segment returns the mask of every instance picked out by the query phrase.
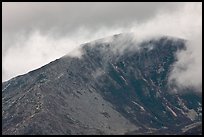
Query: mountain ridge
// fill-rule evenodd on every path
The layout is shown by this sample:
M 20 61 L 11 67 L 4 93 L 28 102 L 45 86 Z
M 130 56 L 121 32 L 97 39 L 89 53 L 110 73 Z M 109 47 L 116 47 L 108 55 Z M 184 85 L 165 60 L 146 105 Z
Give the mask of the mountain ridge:
M 50 63 L 40 68 L 23 75 L 17 77 L 3 83 L 2 88 L 2 102 L 3 106 L 2 115 L 3 120 L 2 125 L 3 134 L 133 134 L 157 134 L 161 133 L 174 134 L 185 134 L 184 130 L 185 126 L 195 123 L 199 123 L 202 119 L 202 107 L 201 96 L 195 94 L 190 90 L 189 94 L 177 94 L 173 95 L 169 92 L 173 89 L 168 86 L 168 75 L 172 68 L 172 64 L 176 61 L 175 54 L 178 50 L 185 49 L 185 40 L 179 39 L 174 39 L 166 37 L 155 39 L 146 40 L 141 43 L 137 43 L 130 41 L 131 37 L 123 35 L 128 38 L 124 42 L 124 37 L 117 35 L 105 42 L 101 39 L 92 43 L 85 43 L 82 48 L 83 53 L 80 58 L 65 56 Z M 126 45 L 120 52 L 112 50 L 113 46 L 118 46 L 117 44 L 121 44 L 119 47 Z M 135 47 L 143 47 L 138 50 L 130 47 Z M 199 130 L 195 132 L 198 134 L 203 130 Z M 200 124 L 197 125 L 200 129 Z

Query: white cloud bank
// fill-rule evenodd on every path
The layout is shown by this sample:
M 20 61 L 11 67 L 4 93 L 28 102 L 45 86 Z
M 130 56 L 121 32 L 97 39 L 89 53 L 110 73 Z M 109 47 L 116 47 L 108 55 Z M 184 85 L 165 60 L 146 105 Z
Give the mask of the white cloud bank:
M 148 37 L 153 37 L 157 35 L 168 35 L 185 39 L 187 40 L 187 50 L 177 53 L 177 57 L 178 61 L 174 65 L 174 67 L 169 77 L 169 82 L 176 82 L 177 86 L 181 88 L 186 87 L 192 87 L 197 89 L 197 91 L 202 92 L 202 3 L 186 3 L 184 6 L 176 11 L 168 12 L 167 13 L 163 12 L 161 14 L 157 14 L 157 16 L 151 20 L 143 24 L 137 25 L 133 29 L 132 31 L 135 32 L 136 38 L 142 40 Z

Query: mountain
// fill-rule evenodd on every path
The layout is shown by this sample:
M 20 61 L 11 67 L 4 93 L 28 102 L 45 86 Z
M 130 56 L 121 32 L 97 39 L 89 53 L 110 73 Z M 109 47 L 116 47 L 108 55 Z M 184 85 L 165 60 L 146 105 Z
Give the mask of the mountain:
M 168 84 L 168 77 L 172 69 L 173 65 L 177 60 L 175 55 L 178 51 L 186 49 L 185 40 L 166 36 L 157 38 L 146 39 L 140 42 L 136 42 L 132 34 L 120 34 L 106 38 L 83 44 L 82 49 L 83 54 L 80 58 L 65 56 L 50 63 L 40 68 L 2 83 L 2 133 L 5 134 L 69 134 L 202 134 L 202 99 L 201 95 L 190 88 L 180 89 L 174 84 Z

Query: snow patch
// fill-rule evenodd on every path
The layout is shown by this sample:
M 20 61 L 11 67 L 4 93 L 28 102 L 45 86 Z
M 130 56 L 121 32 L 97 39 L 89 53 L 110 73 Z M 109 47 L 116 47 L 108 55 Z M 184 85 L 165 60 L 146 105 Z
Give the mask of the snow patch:
M 10 82 L 2 91 L 2 92 L 6 90 L 10 85 Z
M 145 111 L 144 107 L 143 107 L 137 103 L 133 101 L 131 102 L 133 103 L 139 107 L 141 107 L 139 108 L 143 111 Z
M 169 109 L 171 113 L 176 117 L 177 117 L 177 114 L 168 106 L 167 105 L 168 111 Z

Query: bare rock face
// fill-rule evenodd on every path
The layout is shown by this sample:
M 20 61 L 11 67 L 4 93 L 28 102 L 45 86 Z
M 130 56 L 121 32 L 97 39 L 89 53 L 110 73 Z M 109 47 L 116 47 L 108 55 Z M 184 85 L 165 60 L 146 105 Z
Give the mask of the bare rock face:
M 176 60 L 175 53 L 180 50 L 185 50 L 185 41 L 180 39 L 164 37 L 156 39 L 152 39 L 139 43 L 135 42 L 130 35 L 125 35 L 122 34 L 113 36 L 110 40 L 103 39 L 82 45 L 83 54 L 81 58 L 73 58 L 65 56 L 50 63 L 40 68 L 2 83 L 2 134 L 53 134 L 57 135 L 64 134 L 84 134 L 88 135 L 93 134 L 202 134 L 202 97 L 190 88 L 182 89 L 186 91 L 172 94 L 172 90 L 182 90 L 173 85 L 168 85 L 168 77 L 173 65 Z

